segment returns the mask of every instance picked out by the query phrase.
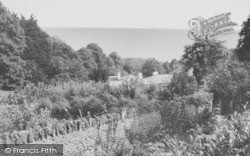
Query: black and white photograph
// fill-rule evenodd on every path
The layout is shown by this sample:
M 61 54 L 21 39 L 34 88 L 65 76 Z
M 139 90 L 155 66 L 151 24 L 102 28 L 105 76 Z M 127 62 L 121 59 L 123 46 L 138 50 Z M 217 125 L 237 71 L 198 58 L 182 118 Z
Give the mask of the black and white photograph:
M 0 156 L 250 156 L 250 0 L 89 0 L 0 0 Z

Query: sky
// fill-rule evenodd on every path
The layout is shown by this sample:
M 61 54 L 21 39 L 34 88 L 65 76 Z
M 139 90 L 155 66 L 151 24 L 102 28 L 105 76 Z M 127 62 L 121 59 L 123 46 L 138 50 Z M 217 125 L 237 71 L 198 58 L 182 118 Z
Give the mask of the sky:
M 37 19 L 40 27 L 51 35 L 57 36 L 76 50 L 83 47 L 90 43 L 97 43 L 103 50 L 107 54 L 116 51 L 123 57 L 130 57 L 155 58 L 161 61 L 176 59 L 180 59 L 183 54 L 184 46 L 194 43 L 189 39 L 187 33 L 189 29 L 188 22 L 191 18 L 202 17 L 206 19 L 224 13 L 231 12 L 230 20 L 238 24 L 235 28 L 237 33 L 231 35 L 227 35 L 223 38 L 226 42 L 228 48 L 235 48 L 238 39 L 238 32 L 241 27 L 242 22 L 245 21 L 250 13 L 250 0 L 0 0 L 9 10 L 29 18 L 31 14 Z
M 230 12 L 232 13 L 231 17 L 232 21 L 237 23 L 240 26 L 250 13 L 250 0 L 0 0 L 10 10 L 28 17 L 32 14 L 38 19 L 39 25 L 43 27 L 71 27 L 104 28 L 133 28 L 174 29 L 188 29 L 188 21 L 192 18 L 199 17 L 208 18 L 223 13 Z

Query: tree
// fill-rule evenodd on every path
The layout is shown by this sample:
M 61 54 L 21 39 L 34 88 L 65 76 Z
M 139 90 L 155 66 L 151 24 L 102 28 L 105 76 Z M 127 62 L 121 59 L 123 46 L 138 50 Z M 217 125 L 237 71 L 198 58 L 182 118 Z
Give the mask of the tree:
M 43 82 L 49 82 L 52 80 L 66 80 L 76 78 L 83 80 L 87 80 L 87 72 L 81 59 L 77 52 L 76 54 L 73 49 L 63 41 L 56 37 L 51 37 L 39 27 L 36 21 L 32 15 L 29 19 L 21 18 L 21 25 L 25 31 L 27 47 L 25 49 L 22 58 L 27 61 L 26 70 L 30 72 L 25 78 L 34 83 Z M 88 47 L 94 49 L 94 48 L 98 49 L 93 45 Z
M 102 48 L 97 45 L 98 44 L 93 43 L 91 43 L 87 45 L 86 48 L 87 49 L 95 51 L 101 53 L 103 53 L 103 50 L 101 49 Z
M 173 77 L 169 85 L 167 86 L 172 93 L 172 94 L 180 96 L 192 95 L 193 94 L 198 90 L 198 86 L 194 76 L 190 76 L 185 72 L 183 71 L 179 73 L 175 73 L 174 72 Z
M 51 52 L 53 56 L 58 56 L 62 57 L 62 58 L 67 60 L 75 58 L 74 50 L 66 43 L 57 37 L 55 35 L 54 37 L 50 37 L 52 45 L 52 52 Z
M 103 51 L 97 44 L 91 43 L 92 44 L 88 44 L 86 48 L 82 48 L 79 50 L 77 52 L 82 60 L 83 62 L 84 67 L 87 69 L 88 73 L 90 79 L 96 81 L 106 81 L 108 77 L 108 72 L 107 57 L 103 52 Z
M 145 59 L 141 58 L 127 58 L 123 60 L 125 61 L 124 62 L 123 71 L 124 69 L 127 73 L 132 74 L 137 74 L 138 72 L 142 72 L 142 68 L 145 61 Z
M 71 61 L 69 61 L 68 66 L 68 67 L 65 72 L 62 72 L 54 77 L 56 78 L 54 79 L 62 81 L 66 81 L 74 79 L 82 80 L 84 81 L 88 80 L 88 77 L 86 69 L 84 68 L 82 60 L 78 58 L 76 58 Z
M 117 75 L 118 71 L 119 73 L 119 68 L 117 69 L 113 61 L 110 57 L 107 57 L 107 63 L 106 61 L 108 68 L 108 75 L 112 76 L 113 75 Z
M 118 53 L 116 52 L 112 52 L 109 56 L 113 61 L 116 69 L 120 70 L 122 67 L 122 60 Z
M 30 81 L 35 82 L 45 81 L 48 77 L 51 78 L 50 71 L 51 73 L 50 65 L 52 54 L 52 41 L 50 37 L 46 32 L 42 31 L 40 27 L 38 26 L 37 21 L 32 15 L 29 19 L 25 19 L 22 15 L 20 22 L 21 25 L 24 31 L 26 36 L 25 41 L 27 45 L 22 55 L 22 58 L 28 62 L 32 63 L 35 68 L 39 71 L 34 73 L 30 72 L 32 75 L 33 79 L 29 79 Z M 33 78 L 39 78 L 37 80 Z M 35 74 L 40 74 L 38 75 L 34 75 Z
M 240 38 L 238 42 L 238 43 L 237 47 L 235 51 L 237 56 L 240 61 L 246 62 L 250 62 L 250 17 L 248 17 L 247 22 L 246 20 L 243 24 L 243 26 L 239 34 Z
M 171 71 L 170 63 L 167 61 L 162 64 L 164 65 L 162 65 L 165 70 L 166 74 L 167 74 L 171 73 L 172 69 Z
M 167 85 L 162 87 L 158 94 L 160 100 L 173 100 L 173 98 L 177 96 L 178 97 L 190 95 L 194 94 L 198 89 L 198 85 L 194 76 L 191 76 L 186 72 L 182 70 L 183 71 L 173 73 L 173 76 L 170 83 Z
M 60 38 L 54 37 L 49 38 L 51 39 L 52 49 L 50 53 L 51 53 L 51 60 L 49 61 L 50 69 L 47 73 L 48 74 L 48 78 L 53 78 L 57 75 L 63 74 L 67 73 L 70 69 L 71 66 L 75 66 L 73 65 L 77 62 L 77 57 L 72 48 L 64 42 L 59 39 Z M 72 62 L 75 61 L 76 61 L 76 62 Z
M 247 101 L 247 91 L 249 91 L 250 82 L 248 79 L 247 75 L 248 75 L 244 65 L 236 60 L 231 56 L 229 56 L 233 54 L 230 54 L 224 58 L 218 65 L 206 78 L 206 83 L 210 92 L 212 92 L 214 96 L 213 98 L 213 102 L 214 106 L 221 107 L 221 112 L 224 116 L 224 114 L 233 113 L 233 111 L 241 111 L 243 110 L 243 106 Z
M 184 55 L 183 53 L 182 60 L 181 60 L 185 66 L 186 70 L 186 71 L 192 68 L 193 68 L 193 74 L 196 78 L 197 82 L 199 85 L 203 84 L 202 79 L 211 71 L 215 68 L 218 62 L 222 57 L 223 59 L 223 54 L 227 49 L 223 46 L 221 42 L 211 41 L 207 40 L 203 39 L 205 40 L 196 40 L 194 44 L 192 45 L 185 46 Z
M 176 59 L 172 59 L 170 63 L 169 62 L 169 66 L 173 72 L 174 68 L 175 70 L 175 64 L 176 66 L 177 60 Z
M 161 74 L 165 73 L 165 71 L 160 62 L 157 60 L 153 58 L 150 58 L 146 60 L 142 68 L 142 71 L 143 73 L 146 77 L 151 76 L 153 75 L 151 74 L 155 71 L 158 71 L 160 75 Z
M 26 45 L 25 42 L 25 35 L 18 18 L 17 15 L 11 13 L 4 7 L 2 3 L 0 3 L 0 89 L 8 90 L 13 89 L 14 89 L 19 86 L 22 86 L 25 82 L 25 72 L 24 67 L 25 63 L 20 57 L 22 54 Z
M 91 51 L 91 50 L 84 48 L 82 48 L 78 50 L 77 53 L 77 54 L 82 61 L 83 62 L 83 66 L 84 66 L 87 72 L 87 74 L 89 78 L 89 79 L 93 80 L 93 75 L 95 70 L 96 72 L 97 67 L 97 63 L 96 63 Z

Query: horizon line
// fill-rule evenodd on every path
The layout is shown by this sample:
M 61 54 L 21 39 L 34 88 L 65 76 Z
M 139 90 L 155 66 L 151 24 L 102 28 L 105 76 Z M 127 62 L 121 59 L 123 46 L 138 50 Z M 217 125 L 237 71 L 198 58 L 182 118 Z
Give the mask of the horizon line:
M 77 29 L 78 28 L 93 29 L 142 29 L 157 30 L 169 30 L 167 29 L 174 30 L 190 30 L 187 28 L 152 28 L 144 27 L 146 28 L 140 27 L 133 27 L 135 28 L 131 27 L 87 27 L 81 26 L 83 27 L 79 26 L 68 26 L 70 27 L 64 26 L 40 26 L 43 28 L 73 28 Z
M 64 28 L 77 29 L 125 29 L 130 30 L 128 29 L 135 30 L 192 30 L 189 28 L 146 28 L 148 27 L 143 28 L 135 27 L 136 28 L 130 27 L 88 27 L 72 26 L 66 27 L 68 26 L 41 26 L 41 28 L 46 28 L 44 29 L 51 28 L 58 28 L 56 29 L 60 28 Z M 236 31 L 240 31 L 242 29 L 237 28 L 233 29 Z

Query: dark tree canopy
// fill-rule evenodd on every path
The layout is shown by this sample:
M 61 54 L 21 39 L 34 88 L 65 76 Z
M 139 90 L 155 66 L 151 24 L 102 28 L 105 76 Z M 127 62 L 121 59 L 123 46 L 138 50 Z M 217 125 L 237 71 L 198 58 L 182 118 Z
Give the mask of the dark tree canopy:
M 87 45 L 86 48 L 87 49 L 95 51 L 102 53 L 103 53 L 103 51 L 101 47 L 100 47 L 95 43 L 91 43 Z
M 222 58 L 223 58 L 223 52 L 225 51 L 225 47 L 219 42 L 206 40 L 196 40 L 194 44 L 186 46 L 184 51 L 184 55 L 182 57 L 182 61 L 185 66 L 186 70 L 193 68 L 193 74 L 196 78 L 198 84 L 202 84 L 202 80 L 207 73 L 212 70 L 216 67 L 218 61 Z
M 22 58 L 31 64 L 33 64 L 32 66 L 37 68 L 36 70 L 40 71 L 39 72 L 35 72 L 31 71 L 31 75 L 29 79 L 30 81 L 34 82 L 45 81 L 46 78 L 51 77 L 53 76 L 48 74 L 50 74 L 50 64 L 52 56 L 50 55 L 52 55 L 51 50 L 52 52 L 52 42 L 49 35 L 45 32 L 38 26 L 37 21 L 32 15 L 29 19 L 25 19 L 23 16 L 20 21 L 21 25 L 25 32 L 26 37 L 25 39 L 27 46 L 24 51 Z M 40 74 L 38 75 L 33 75 L 35 74 Z M 35 77 L 39 79 L 34 79 Z
M 169 66 L 173 72 L 174 68 L 175 70 L 175 66 L 178 61 L 176 59 L 172 59 L 170 63 L 169 62 Z
M 52 49 L 51 53 L 52 57 L 50 63 L 50 71 L 49 75 L 53 78 L 59 78 L 66 79 L 75 78 L 83 80 L 86 80 L 87 77 L 86 70 L 83 65 L 82 61 L 76 54 L 72 48 L 64 42 L 60 40 L 60 39 L 56 37 L 53 37 L 51 38 L 52 42 Z
M 25 39 L 25 35 L 23 30 L 20 24 L 18 17 L 14 14 L 9 11 L 0 3 L 0 68 L 0 88 L 4 89 L 6 90 L 15 88 L 23 85 L 25 76 L 25 70 L 23 69 L 24 65 L 24 61 L 20 57 L 23 53 L 25 46 L 26 48 Z
M 126 58 L 125 60 L 124 58 L 124 63 L 123 70 L 128 73 L 131 74 L 135 74 L 139 72 L 142 72 L 142 68 L 145 61 L 145 59 L 141 58 Z
M 167 74 L 171 73 L 172 69 L 171 70 L 170 64 L 167 60 L 166 62 L 164 62 L 162 66 L 163 66 L 164 69 L 166 74 Z
M 115 65 L 113 60 L 111 59 L 113 58 L 107 57 L 106 63 L 108 68 L 108 75 L 110 76 L 117 75 L 118 71 L 119 73 L 119 68 L 117 69 Z
M 116 52 L 111 52 L 113 53 L 109 54 L 109 57 L 112 59 L 116 69 L 120 70 L 121 69 L 123 65 L 122 60 L 118 53 Z
M 240 38 L 238 42 L 238 43 L 237 47 L 235 51 L 237 56 L 240 61 L 246 62 L 250 62 L 250 16 L 243 24 L 243 26 L 239 34 Z
M 223 114 L 234 113 L 232 112 L 236 110 L 238 111 L 243 108 L 243 106 L 247 101 L 247 97 L 246 95 L 249 90 L 250 80 L 249 82 L 247 70 L 245 69 L 244 64 L 240 62 L 230 55 L 234 55 L 230 52 L 218 65 L 206 78 L 207 85 L 210 91 L 211 92 L 212 92 L 214 96 L 213 101 L 213 105 L 216 106 L 220 105 L 221 109 L 221 113 Z
M 155 71 L 158 71 L 160 75 L 161 74 L 165 73 L 165 72 L 164 68 L 163 68 L 161 63 L 157 60 L 153 58 L 150 58 L 146 60 L 142 68 L 142 71 L 143 73 L 146 77 L 151 76 L 153 75 L 151 74 Z
M 109 67 L 107 63 L 108 61 L 111 69 L 112 67 L 112 62 L 110 65 L 110 59 L 109 61 L 107 57 L 103 52 L 103 50 L 96 44 L 92 43 L 88 45 L 87 46 L 86 48 L 82 48 L 79 50 L 77 52 L 83 62 L 84 67 L 86 68 L 88 73 L 89 79 L 96 81 L 106 81 L 108 77 L 109 73 L 108 74 L 109 68 Z

